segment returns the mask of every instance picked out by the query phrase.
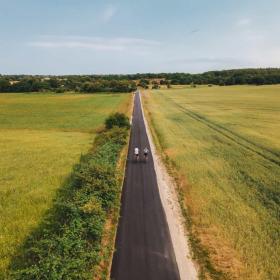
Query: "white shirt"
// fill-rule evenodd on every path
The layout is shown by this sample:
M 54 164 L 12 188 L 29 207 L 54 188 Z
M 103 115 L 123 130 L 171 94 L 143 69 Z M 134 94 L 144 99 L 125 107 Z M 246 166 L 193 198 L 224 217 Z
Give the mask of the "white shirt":
M 139 153 L 139 149 L 137 147 L 134 149 L 134 152 L 137 156 Z

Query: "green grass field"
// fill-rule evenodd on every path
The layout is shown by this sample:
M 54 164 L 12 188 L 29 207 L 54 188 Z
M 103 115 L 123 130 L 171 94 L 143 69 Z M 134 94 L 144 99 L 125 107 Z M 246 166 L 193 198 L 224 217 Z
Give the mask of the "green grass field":
M 79 161 L 81 154 L 87 152 L 94 138 L 94 132 L 101 127 L 106 117 L 113 111 L 127 112 L 130 102 L 130 94 L 97 94 L 93 95 L 71 94 L 60 95 L 48 94 L 0 94 L 0 218 L 0 277 L 5 274 L 11 259 L 28 235 L 39 223 L 44 214 L 51 206 L 57 190 L 63 185 L 74 164 Z
M 157 141 L 170 160 L 181 187 L 184 197 L 184 202 L 192 222 L 192 234 L 198 236 L 200 241 L 200 247 L 207 250 L 211 264 L 204 267 L 209 278 L 244 279 L 258 279 L 265 280 L 280 279 L 280 225 L 279 221 L 280 213 L 280 157 L 280 86 L 246 86 L 214 87 L 189 87 L 157 90 L 150 92 L 146 92 L 144 98 L 146 111 Z

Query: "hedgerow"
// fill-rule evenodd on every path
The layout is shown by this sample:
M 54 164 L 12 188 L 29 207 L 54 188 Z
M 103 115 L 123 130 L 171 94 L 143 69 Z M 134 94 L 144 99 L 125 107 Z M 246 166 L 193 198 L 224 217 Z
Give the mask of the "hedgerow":
M 11 279 L 53 279 L 57 280 L 62 279 L 92 279 L 94 267 L 100 262 L 100 245 L 106 219 L 118 201 L 119 194 L 121 189 L 117 175 L 116 166 L 120 152 L 126 143 L 128 131 L 126 128 L 119 128 L 115 127 L 99 134 L 96 138 L 93 147 L 88 154 L 81 157 L 80 163 L 75 166 L 69 179 L 56 198 L 53 209 L 49 211 L 39 228 L 32 233 L 21 249 L 21 253 L 14 259 L 11 265 L 12 272 Z

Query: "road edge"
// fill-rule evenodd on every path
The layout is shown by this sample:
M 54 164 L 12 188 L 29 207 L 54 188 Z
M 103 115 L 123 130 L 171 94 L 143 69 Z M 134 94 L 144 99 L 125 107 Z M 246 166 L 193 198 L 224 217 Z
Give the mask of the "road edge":
M 186 280 L 188 279 L 193 280 L 198 279 L 198 272 L 194 263 L 191 256 L 191 251 L 190 247 L 188 243 L 188 236 L 185 229 L 184 222 L 184 218 L 180 206 L 177 195 L 175 182 L 172 179 L 168 173 L 166 168 L 161 158 L 158 154 L 155 147 L 150 129 L 148 123 L 146 119 L 145 112 L 143 108 L 141 92 L 139 95 L 140 101 L 144 122 L 154 161 L 154 165 L 159 191 L 160 197 L 166 217 L 168 226 L 170 233 L 173 247 L 177 264 L 179 270 L 180 278 Z

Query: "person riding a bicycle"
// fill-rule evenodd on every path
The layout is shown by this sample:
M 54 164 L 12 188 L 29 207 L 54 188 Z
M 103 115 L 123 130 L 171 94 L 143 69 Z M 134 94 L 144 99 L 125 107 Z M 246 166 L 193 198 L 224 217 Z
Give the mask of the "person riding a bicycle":
M 149 158 L 148 157 L 148 155 L 149 151 L 147 147 L 145 147 L 143 151 L 145 159 Z
M 137 160 L 139 159 L 139 149 L 140 148 L 136 147 L 134 149 L 134 155 Z

